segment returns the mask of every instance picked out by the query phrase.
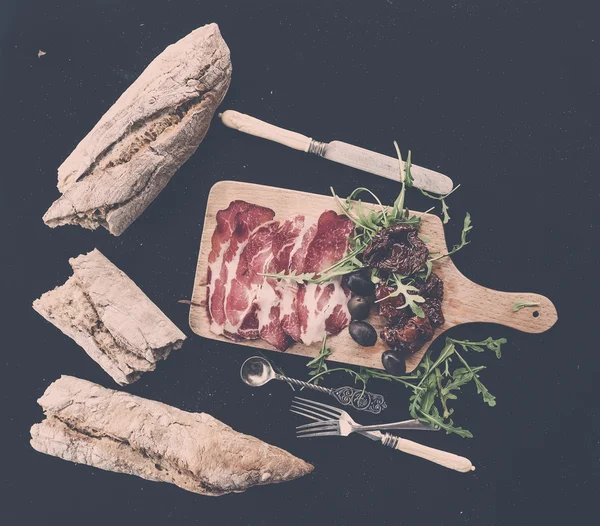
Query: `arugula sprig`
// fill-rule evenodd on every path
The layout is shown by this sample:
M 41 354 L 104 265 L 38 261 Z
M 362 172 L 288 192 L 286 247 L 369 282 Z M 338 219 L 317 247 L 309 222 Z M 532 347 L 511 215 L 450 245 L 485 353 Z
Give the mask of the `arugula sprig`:
M 334 351 L 326 346 L 327 340 L 327 336 L 325 336 L 323 340 L 321 348 L 318 355 L 312 360 L 307 363 L 307 368 L 309 368 L 309 376 L 314 377 L 313 382 L 316 386 L 322 378 L 321 373 L 327 372 L 329 370 L 327 365 L 326 360 Z
M 382 371 L 361 367 L 358 372 L 347 368 L 324 369 L 314 375 L 310 381 L 336 371 L 346 372 L 354 377 L 355 382 L 362 381 L 364 390 L 369 379 L 378 379 L 400 383 L 412 391 L 409 401 L 409 412 L 412 417 L 439 427 L 449 434 L 456 434 L 464 438 L 472 438 L 472 432 L 456 425 L 451 417 L 455 409 L 448 406 L 452 401 L 457 400 L 457 396 L 464 386 L 472 382 L 485 403 L 492 407 L 496 405 L 496 400 L 482 382 L 479 374 L 486 366 L 471 366 L 463 355 L 471 351 L 478 352 L 493 351 L 497 358 L 501 358 L 501 346 L 507 342 L 506 338 L 494 339 L 490 337 L 485 340 L 477 342 L 447 338 L 445 344 L 436 360 L 432 360 L 432 351 L 430 347 L 415 371 L 411 375 L 395 376 Z M 460 367 L 452 368 L 453 357 L 459 363 Z M 317 363 L 318 356 L 311 367 Z
M 435 257 L 430 259 L 429 261 L 433 262 L 452 255 L 460 250 L 470 243 L 470 242 L 467 238 L 468 233 L 472 230 L 472 226 L 470 214 L 467 212 L 465 216 L 464 221 L 463 228 L 461 234 L 461 242 L 453 246 L 452 250 L 444 254 Z
M 445 200 L 448 197 L 458 189 L 462 185 L 458 184 L 457 186 L 453 188 L 450 192 L 444 195 L 434 195 L 420 188 L 421 193 L 430 199 L 439 200 L 441 203 L 443 220 L 443 224 L 447 224 L 450 219 L 449 211 L 450 207 L 447 204 Z

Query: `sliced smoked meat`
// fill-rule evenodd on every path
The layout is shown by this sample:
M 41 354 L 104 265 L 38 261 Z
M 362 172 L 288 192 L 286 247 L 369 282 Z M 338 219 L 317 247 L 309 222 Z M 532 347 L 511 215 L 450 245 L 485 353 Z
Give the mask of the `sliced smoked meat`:
M 298 214 L 282 221 L 274 221 L 272 211 L 241 201 L 233 201 L 227 209 L 217 213 L 217 227 L 213 236 L 209 261 L 208 304 L 212 331 L 235 340 L 262 338 L 278 349 L 286 350 L 294 340 L 307 344 L 321 340 L 325 334 L 335 334 L 348 324 L 350 317 L 346 306 L 350 293 L 338 277 L 321 285 L 313 284 L 299 285 L 291 281 L 266 278 L 262 274 L 321 272 L 345 255 L 353 225 L 349 219 L 332 211 L 323 212 L 317 221 Z

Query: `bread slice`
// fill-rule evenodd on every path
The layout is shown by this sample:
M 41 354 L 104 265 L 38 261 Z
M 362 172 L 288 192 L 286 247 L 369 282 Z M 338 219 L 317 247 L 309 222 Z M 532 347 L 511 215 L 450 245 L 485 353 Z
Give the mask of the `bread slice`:
M 186 337 L 162 312 L 129 277 L 96 250 L 69 260 L 74 272 L 66 283 L 43 295 L 33 303 L 33 308 L 45 318 L 74 340 L 120 385 L 127 385 L 137 380 L 143 372 L 154 370 L 158 361 L 167 357 L 171 350 L 179 349 Z

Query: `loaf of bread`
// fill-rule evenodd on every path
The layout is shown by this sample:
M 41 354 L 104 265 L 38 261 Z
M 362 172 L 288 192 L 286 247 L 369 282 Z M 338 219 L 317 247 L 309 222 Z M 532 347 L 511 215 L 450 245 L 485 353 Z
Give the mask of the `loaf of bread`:
M 242 492 L 251 486 L 288 481 L 309 473 L 314 469 L 311 465 L 283 450 L 250 436 L 239 433 L 208 414 L 186 412 L 164 404 L 102 387 L 96 384 L 70 376 L 63 376 L 48 387 L 39 401 L 47 418 L 31 428 L 31 445 L 38 451 L 67 460 L 111 471 L 135 475 L 151 481 L 169 482 L 189 491 L 205 495 L 217 496 L 233 492 Z
M 158 361 L 167 357 L 171 350 L 179 349 L 186 337 L 128 276 L 96 249 L 89 253 L 69 260 L 74 273 L 66 283 L 46 293 L 34 302 L 33 308 L 45 318 L 74 340 L 120 385 L 130 384 L 137 380 L 143 372 L 154 370 Z
M 191 156 L 205 136 L 215 111 L 225 95 L 231 79 L 231 66 L 229 50 L 216 24 L 210 24 L 197 29 L 163 51 L 151 63 L 106 113 L 58 169 L 58 189 L 63 195 L 54 202 L 44 216 L 44 222 L 51 227 L 73 224 L 92 229 L 102 226 L 118 236 L 136 219 L 164 188 L 176 170 Z

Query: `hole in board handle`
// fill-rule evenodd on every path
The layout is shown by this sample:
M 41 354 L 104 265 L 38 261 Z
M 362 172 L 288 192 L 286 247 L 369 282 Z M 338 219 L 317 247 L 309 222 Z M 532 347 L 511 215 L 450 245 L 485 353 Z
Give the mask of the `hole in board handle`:
M 535 310 L 537 311 L 532 312 L 534 313 L 532 314 L 534 318 L 538 318 L 540 315 L 539 311 Z

